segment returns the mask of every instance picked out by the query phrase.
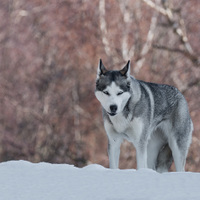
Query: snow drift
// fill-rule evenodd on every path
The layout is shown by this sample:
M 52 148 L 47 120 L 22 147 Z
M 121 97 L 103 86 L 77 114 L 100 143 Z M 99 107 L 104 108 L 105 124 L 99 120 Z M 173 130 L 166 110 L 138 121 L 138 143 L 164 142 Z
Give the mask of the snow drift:
M 152 170 L 148 169 L 134 170 L 135 169 L 125 170 L 114 170 L 108 169 L 96 164 L 90 165 L 83 168 L 77 168 L 71 165 L 63 164 L 57 164 L 41 163 L 35 164 L 25 161 L 8 161 L 0 164 L 0 199 L 3 200 L 135 200 L 174 200 L 200 200 L 200 190 L 199 186 L 200 182 L 200 173 L 184 172 L 179 173 L 173 172 L 160 174 Z

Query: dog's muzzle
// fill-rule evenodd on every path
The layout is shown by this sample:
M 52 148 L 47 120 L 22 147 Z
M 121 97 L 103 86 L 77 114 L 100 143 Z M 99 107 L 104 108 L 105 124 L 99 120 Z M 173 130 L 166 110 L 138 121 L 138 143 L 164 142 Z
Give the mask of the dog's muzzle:
M 113 116 L 117 114 L 116 112 L 117 110 L 117 105 L 111 105 L 110 107 L 110 111 L 112 111 L 107 113 L 112 116 Z

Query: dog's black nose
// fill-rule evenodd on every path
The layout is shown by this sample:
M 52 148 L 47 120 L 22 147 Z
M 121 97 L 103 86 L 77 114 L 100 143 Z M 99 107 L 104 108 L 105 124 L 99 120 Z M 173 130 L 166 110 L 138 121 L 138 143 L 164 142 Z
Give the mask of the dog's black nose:
M 115 113 L 117 110 L 117 105 L 111 105 L 110 108 L 111 113 Z

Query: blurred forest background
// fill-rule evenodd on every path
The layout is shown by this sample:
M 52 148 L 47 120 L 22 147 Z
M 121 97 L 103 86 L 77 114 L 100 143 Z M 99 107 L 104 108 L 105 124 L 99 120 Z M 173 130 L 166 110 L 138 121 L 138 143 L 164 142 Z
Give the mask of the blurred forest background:
M 131 59 L 131 71 L 137 79 L 154 82 L 174 85 L 183 93 L 187 100 L 194 125 L 193 138 L 187 161 L 186 170 L 200 172 L 200 0 L 194 0 L 95 0 L 2 0 L 0 4 L 0 133 L 0 161 L 23 159 L 35 162 L 67 163 L 81 167 L 91 163 L 97 163 L 107 167 L 108 163 L 107 148 L 107 138 L 103 126 L 100 103 L 96 99 L 94 95 L 96 72 L 99 59 L 102 58 L 105 65 L 108 69 L 120 69 L 126 64 L 127 60 Z M 131 144 L 126 142 L 121 146 L 120 168 L 136 168 L 135 151 Z

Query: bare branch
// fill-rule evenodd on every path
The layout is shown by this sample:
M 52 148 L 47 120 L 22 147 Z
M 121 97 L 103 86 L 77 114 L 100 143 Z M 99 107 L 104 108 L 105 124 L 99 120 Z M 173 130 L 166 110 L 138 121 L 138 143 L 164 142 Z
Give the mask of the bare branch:
M 147 35 L 147 39 L 146 42 L 143 47 L 141 51 L 140 58 L 136 63 L 136 65 L 134 69 L 135 73 L 138 73 L 142 67 L 143 64 L 145 60 L 145 56 L 149 51 L 151 47 L 153 40 L 154 36 L 154 32 L 156 28 L 157 20 L 157 16 L 154 14 L 151 19 L 151 22 L 149 30 Z
M 179 37 L 179 41 L 184 45 L 185 50 L 181 50 L 176 48 L 171 48 L 163 46 L 158 45 L 154 45 L 154 48 L 157 48 L 170 51 L 181 53 L 183 54 L 194 63 L 195 66 L 200 66 L 200 59 L 194 52 L 190 44 L 186 33 L 184 21 L 181 16 L 181 10 L 179 9 L 177 13 L 176 9 L 170 8 L 170 6 L 164 1 L 162 1 L 163 7 L 163 8 L 159 6 L 155 3 L 150 0 L 143 0 L 143 2 L 144 2 L 152 8 L 154 9 L 166 17 L 170 26 L 173 30 L 174 33 Z M 176 19 L 175 14 L 178 16 L 178 19 Z
M 154 48 L 168 51 L 173 52 L 184 54 L 184 56 L 185 56 L 191 60 L 194 64 L 199 65 L 200 63 L 199 64 L 199 59 L 195 56 L 192 54 L 191 54 L 187 51 L 182 49 L 176 48 L 171 48 L 169 47 L 156 44 L 153 44 L 152 47 Z
M 109 42 L 107 36 L 107 26 L 105 18 L 105 0 L 100 0 L 99 3 L 99 8 L 100 22 L 99 20 L 100 24 L 100 28 L 102 33 L 102 43 L 103 43 L 106 54 L 109 56 L 111 55 L 111 50 L 109 44 Z
M 143 2 L 144 2 L 152 8 L 159 12 L 160 13 L 164 15 L 167 15 L 166 10 L 159 6 L 154 3 L 153 1 L 149 0 L 143 0 Z
M 169 47 L 156 44 L 153 44 L 152 47 L 158 49 L 164 50 L 172 52 L 183 53 L 185 53 L 185 51 L 181 49 L 177 48 L 171 48 Z
M 124 23 L 126 26 L 125 30 L 123 32 L 122 41 L 121 46 L 122 44 L 122 51 L 121 49 L 122 53 L 123 59 L 127 61 L 127 60 L 131 59 L 134 55 L 134 52 L 135 48 L 134 43 L 130 49 L 129 50 L 128 39 L 128 35 L 131 25 L 130 27 L 131 19 L 131 13 L 129 9 L 128 8 L 127 0 L 125 1 L 118 1 L 119 3 L 120 9 L 123 16 L 123 19 Z

